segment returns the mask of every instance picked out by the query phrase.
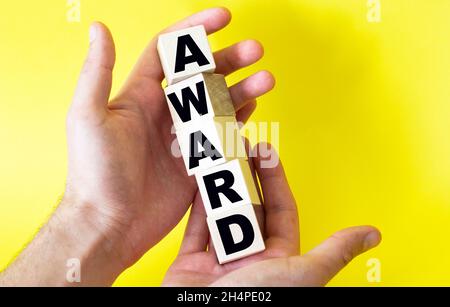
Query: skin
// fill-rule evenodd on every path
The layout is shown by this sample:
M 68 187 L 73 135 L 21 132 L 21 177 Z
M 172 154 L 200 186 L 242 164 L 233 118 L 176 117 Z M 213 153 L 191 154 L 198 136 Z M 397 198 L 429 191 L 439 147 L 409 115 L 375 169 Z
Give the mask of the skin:
M 156 37 L 150 42 L 116 97 L 110 97 L 115 54 L 114 42 L 108 29 L 102 23 L 94 23 L 90 30 L 90 47 L 67 118 L 68 162 L 68 175 L 64 197 L 54 214 L 17 258 L 0 276 L 0 285 L 69 286 L 66 277 L 68 259 L 79 258 L 81 265 L 81 282 L 73 285 L 111 285 L 117 277 L 170 232 L 194 203 L 180 254 L 166 276 L 164 285 L 197 285 L 246 284 L 251 285 L 282 284 L 301 285 L 291 274 L 298 276 L 308 271 L 308 277 L 303 280 L 322 285 L 338 271 L 338 266 L 332 266 L 324 260 L 337 261 L 339 268 L 360 252 L 376 245 L 380 238 L 378 231 L 370 227 L 352 228 L 330 239 L 334 249 L 323 247 L 304 256 L 298 262 L 298 223 L 295 203 L 280 166 L 273 169 L 256 169 L 262 180 L 266 199 L 265 210 L 259 209 L 258 215 L 266 220 L 264 230 L 268 251 L 222 267 L 217 264 L 211 248 L 206 252 L 208 233 L 204 223 L 204 214 L 194 178 L 187 176 L 183 162 L 171 154 L 171 148 L 175 135 L 170 133 L 172 122 L 161 85 L 163 74 L 156 49 Z M 230 87 L 230 91 L 237 113 L 237 120 L 245 122 L 256 108 L 256 98 L 271 90 L 276 82 L 268 71 L 260 71 Z M 247 40 L 218 51 L 214 55 L 217 67 L 216 73 L 227 75 L 258 61 L 263 55 L 262 45 L 253 40 Z M 213 8 L 193 15 L 162 31 L 168 32 L 187 27 L 203 24 L 210 35 L 226 26 L 231 18 L 229 11 L 222 8 Z M 246 270 L 257 270 L 262 265 L 271 267 L 263 274 L 253 281 Z M 366 241 L 369 234 L 376 237 L 370 245 Z M 208 264 L 202 268 L 203 261 Z
M 300 257 L 299 244 L 299 223 L 296 203 L 289 186 L 281 162 L 272 168 L 264 168 L 262 162 L 266 159 L 273 161 L 279 161 L 277 154 L 268 144 L 259 144 L 253 151 L 255 157 L 251 161 L 259 177 L 264 197 L 264 206 L 255 206 L 265 241 L 266 250 L 258 254 L 222 265 L 218 264 L 214 250 L 208 234 L 205 211 L 200 197 L 196 198 L 193 205 L 183 241 L 178 256 L 165 276 L 164 285 L 177 286 L 319 286 L 324 285 L 355 257 L 378 244 L 381 238 L 378 230 L 370 226 L 352 227 L 336 233 L 314 249 Z

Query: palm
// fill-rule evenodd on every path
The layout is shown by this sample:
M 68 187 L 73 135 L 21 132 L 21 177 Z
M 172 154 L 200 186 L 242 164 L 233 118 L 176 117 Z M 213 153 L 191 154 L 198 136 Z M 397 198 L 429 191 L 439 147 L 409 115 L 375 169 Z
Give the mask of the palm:
M 292 254 L 292 251 L 285 247 L 289 244 L 281 239 L 280 241 L 272 238 L 265 241 L 266 250 L 259 254 L 255 255 L 223 265 L 218 264 L 216 256 L 213 250 L 196 252 L 187 254 L 180 254 L 167 272 L 164 283 L 168 285 L 189 286 L 207 286 L 212 284 L 233 271 L 246 267 L 254 263 L 269 259 L 281 257 L 286 257 Z
M 137 257 L 155 244 L 170 231 L 183 216 L 191 203 L 196 190 L 195 180 L 187 175 L 182 160 L 171 154 L 171 147 L 175 137 L 170 132 L 170 115 L 165 103 L 161 85 L 154 87 L 153 99 L 148 104 L 140 106 L 135 102 L 122 102 L 116 99 L 110 108 L 111 112 L 105 126 L 100 128 L 110 136 L 107 141 L 114 145 L 111 154 L 99 156 L 109 165 L 119 166 L 119 169 L 104 168 L 100 174 L 101 178 L 95 179 L 101 183 L 100 194 L 117 201 L 110 204 L 111 209 L 128 215 L 130 221 L 134 223 L 127 235 L 133 240 L 135 249 L 133 253 Z M 154 216 L 165 217 L 155 220 Z M 153 223 L 147 222 L 154 219 Z

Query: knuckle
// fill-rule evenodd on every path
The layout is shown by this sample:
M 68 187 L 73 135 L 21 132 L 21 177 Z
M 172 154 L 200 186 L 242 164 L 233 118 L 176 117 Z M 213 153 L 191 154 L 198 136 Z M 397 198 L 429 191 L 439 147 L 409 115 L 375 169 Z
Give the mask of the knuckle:
M 355 256 L 352 246 L 348 243 L 348 241 L 343 239 L 340 235 L 336 234 L 335 234 L 331 236 L 331 239 L 335 241 L 337 245 L 339 253 L 338 256 L 338 261 L 339 261 L 341 265 L 345 266 L 349 264 Z
M 279 248 L 275 249 L 269 251 L 271 252 L 268 253 L 271 258 L 287 258 L 293 255 L 293 253 L 288 250 L 284 248 Z

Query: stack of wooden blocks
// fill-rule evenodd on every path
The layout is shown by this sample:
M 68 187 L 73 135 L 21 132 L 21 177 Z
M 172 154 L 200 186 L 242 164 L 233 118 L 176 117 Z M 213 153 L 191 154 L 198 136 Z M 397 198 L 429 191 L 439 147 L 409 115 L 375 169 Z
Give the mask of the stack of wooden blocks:
M 196 26 L 178 31 L 160 35 L 157 47 L 168 86 L 164 90 L 174 125 L 181 153 L 185 163 L 188 175 L 195 175 L 199 189 L 207 215 L 207 223 L 219 263 L 225 263 L 257 253 L 265 249 L 264 243 L 253 206 L 261 205 L 259 190 L 249 165 L 243 140 L 240 136 L 238 123 L 236 121 L 234 108 L 224 76 L 213 72 L 216 67 L 204 27 Z

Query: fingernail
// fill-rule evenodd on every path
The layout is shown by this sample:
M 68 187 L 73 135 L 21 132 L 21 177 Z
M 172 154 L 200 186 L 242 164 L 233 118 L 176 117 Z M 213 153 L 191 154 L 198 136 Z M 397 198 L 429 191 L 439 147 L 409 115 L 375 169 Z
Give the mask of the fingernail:
M 90 26 L 89 31 L 89 38 L 91 44 L 96 38 L 97 32 L 97 28 L 94 23 L 93 25 Z
M 380 235 L 378 231 L 372 231 L 365 237 L 364 242 L 364 250 L 366 251 L 378 245 L 381 239 Z

